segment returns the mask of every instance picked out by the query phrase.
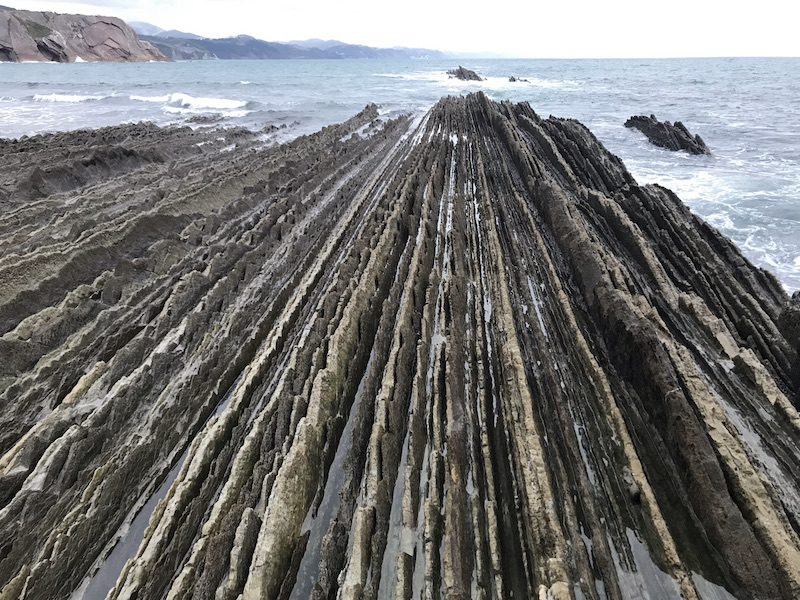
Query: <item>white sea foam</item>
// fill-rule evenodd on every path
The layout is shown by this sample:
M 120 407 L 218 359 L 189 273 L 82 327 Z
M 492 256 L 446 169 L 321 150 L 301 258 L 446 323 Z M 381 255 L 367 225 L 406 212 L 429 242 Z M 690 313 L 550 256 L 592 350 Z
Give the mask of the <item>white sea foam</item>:
M 169 94 L 150 96 L 130 95 L 131 101 L 160 104 L 163 111 L 168 114 L 175 115 L 193 115 L 211 112 L 219 113 L 228 118 L 242 118 L 248 115 L 250 111 L 246 109 L 247 105 L 246 101 L 223 98 L 205 97 L 196 97 L 183 93 L 173 93 Z
M 201 97 L 194 97 L 190 95 L 182 93 L 173 93 L 169 94 L 156 96 L 142 96 L 134 95 L 130 96 L 130 100 L 145 102 L 164 103 L 169 104 L 167 108 L 169 112 L 179 113 L 186 112 L 202 112 L 208 110 L 230 110 L 241 109 L 248 105 L 246 101 L 235 100 L 223 98 Z
M 164 103 L 170 101 L 170 94 L 160 96 L 145 96 L 131 95 L 130 98 L 133 101 L 149 102 L 160 103 Z
M 169 104 L 172 106 L 185 109 L 202 110 L 210 109 L 217 110 L 231 110 L 244 108 L 248 102 L 222 98 L 200 97 L 193 97 L 187 94 L 175 93 L 170 95 Z
M 553 80 L 527 76 L 513 73 L 508 76 L 498 77 L 485 77 L 480 81 L 463 81 L 448 75 L 446 71 L 423 71 L 412 73 L 376 73 L 372 76 L 423 82 L 431 82 L 447 87 L 452 91 L 458 91 L 460 87 L 468 90 L 477 89 L 503 90 L 510 89 L 523 89 L 527 87 L 533 87 L 553 89 L 566 89 L 578 87 L 578 82 L 571 80 Z M 515 77 L 516 81 L 510 81 L 511 76 Z
M 250 111 L 246 110 L 234 110 L 232 111 L 226 111 L 222 114 L 226 117 L 231 118 L 242 118 L 248 115 Z
M 41 102 L 54 102 L 77 103 L 91 101 L 96 101 L 104 99 L 106 96 L 87 95 L 67 94 L 51 93 L 53 94 L 37 94 L 33 96 L 34 101 Z
M 731 229 L 735 227 L 733 221 L 728 214 L 722 213 L 714 213 L 706 216 L 705 219 L 711 225 L 718 229 Z

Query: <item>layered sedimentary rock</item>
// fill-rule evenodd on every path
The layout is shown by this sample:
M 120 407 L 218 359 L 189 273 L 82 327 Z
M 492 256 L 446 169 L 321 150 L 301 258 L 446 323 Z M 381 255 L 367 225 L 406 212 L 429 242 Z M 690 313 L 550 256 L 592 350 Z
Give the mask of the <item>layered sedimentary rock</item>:
M 692 214 L 670 190 L 637 184 L 621 164 L 576 120 L 540 119 L 527 104 L 497 104 L 473 95 L 443 100 L 420 120 L 381 121 L 371 106 L 349 121 L 281 146 L 262 148 L 256 135 L 135 126 L 2 143 L 0 235 L 0 319 L 3 361 L 0 398 L 0 583 L 2 598 L 226 599 L 327 598 L 787 599 L 800 594 L 800 429 L 796 393 L 798 314 L 774 277 L 748 263 L 732 243 Z
M 130 62 L 137 61 L 161 61 L 169 60 L 149 43 L 139 40 L 132 28 L 119 18 L 113 17 L 89 16 L 18 10 L 0 10 L 0 61 L 10 62 L 39 61 L 59 62 L 92 61 Z
M 633 116 L 624 123 L 625 127 L 634 128 L 642 132 L 648 139 L 654 145 L 675 151 L 683 150 L 696 155 L 712 153 L 699 135 L 692 135 L 682 122 L 678 121 L 674 125 L 668 121 L 660 122 L 653 114 L 649 117 L 643 115 Z

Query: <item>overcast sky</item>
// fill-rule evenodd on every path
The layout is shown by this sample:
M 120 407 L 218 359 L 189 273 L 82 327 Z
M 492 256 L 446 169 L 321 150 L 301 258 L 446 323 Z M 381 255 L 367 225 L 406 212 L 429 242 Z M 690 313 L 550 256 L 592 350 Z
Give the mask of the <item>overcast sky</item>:
M 460 52 L 491 52 L 526 58 L 737 56 L 800 56 L 797 0 L 760 0 L 756 2 L 735 2 L 731 0 L 493 0 L 478 3 L 450 0 L 406 0 L 390 3 L 377 0 L 295 0 L 86 0 L 82 2 L 51 0 L 0 0 L 18 9 L 109 15 L 151 23 L 165 29 L 177 29 L 208 37 L 226 37 L 243 33 L 271 41 L 318 38 L 382 47 L 409 46 Z

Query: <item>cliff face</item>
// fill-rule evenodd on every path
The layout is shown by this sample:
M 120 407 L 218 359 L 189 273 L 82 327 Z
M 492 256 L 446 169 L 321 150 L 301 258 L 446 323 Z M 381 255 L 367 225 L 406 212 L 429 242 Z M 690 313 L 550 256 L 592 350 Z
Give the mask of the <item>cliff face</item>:
M 77 60 L 123 62 L 167 60 L 162 54 L 148 43 L 139 40 L 135 32 L 123 21 L 114 17 L 71 15 L 42 12 L 1 10 L 0 15 L 0 61 L 12 62 L 33 61 L 73 62 Z
M 494 104 L 482 95 L 442 100 L 421 122 L 380 122 L 374 106 L 346 122 L 283 146 L 257 149 L 258 137 L 244 132 L 208 132 L 135 125 L 2 143 L 0 207 L 0 336 L 0 586 L 3 598 L 81 598 L 193 599 L 474 598 L 789 600 L 800 595 L 800 422 L 792 377 L 797 371 L 798 313 L 772 275 L 751 266 L 731 243 L 695 216 L 666 188 L 639 185 L 578 121 L 538 117 L 528 105 Z

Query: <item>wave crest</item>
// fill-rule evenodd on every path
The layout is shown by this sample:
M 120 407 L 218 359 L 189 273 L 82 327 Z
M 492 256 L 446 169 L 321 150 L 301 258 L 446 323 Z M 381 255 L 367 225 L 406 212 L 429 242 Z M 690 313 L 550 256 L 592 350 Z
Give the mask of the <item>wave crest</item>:
M 57 102 L 76 103 L 103 100 L 106 96 L 85 95 L 69 94 L 63 94 L 54 93 L 50 94 L 37 94 L 33 96 L 34 101 L 41 102 Z

